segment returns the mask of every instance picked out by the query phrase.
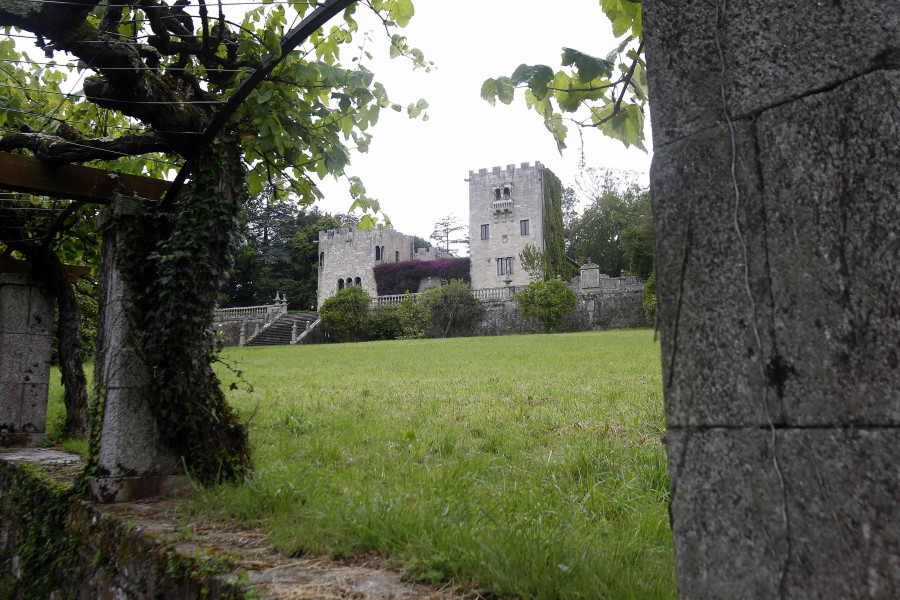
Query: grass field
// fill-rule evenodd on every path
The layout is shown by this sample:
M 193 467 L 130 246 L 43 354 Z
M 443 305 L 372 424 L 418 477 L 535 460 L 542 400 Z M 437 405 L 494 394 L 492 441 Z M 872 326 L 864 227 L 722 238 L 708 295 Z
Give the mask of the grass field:
M 409 578 L 434 583 L 450 579 L 490 594 L 536 598 L 673 598 L 675 591 L 671 536 L 667 514 L 668 477 L 662 439 L 664 427 L 658 347 L 648 329 L 574 334 L 402 341 L 316 346 L 228 349 L 223 356 L 240 367 L 255 390 L 231 392 L 230 399 L 250 421 L 257 468 L 251 482 L 202 492 L 202 506 L 268 528 L 276 544 L 288 553 L 312 552 L 348 556 L 374 550 L 403 564 Z
M 658 346 L 648 329 L 570 334 L 401 341 L 293 347 L 226 349 L 222 358 L 240 368 L 253 388 L 229 392 L 230 400 L 250 422 L 255 461 L 254 475 L 242 485 L 212 488 L 196 494 L 198 508 L 268 529 L 275 544 L 285 552 L 353 556 L 375 551 L 403 566 L 408 578 L 435 584 L 450 580 L 488 596 L 538 598 L 675 598 L 672 542 L 667 513 L 668 487 Z M 219 368 L 226 387 L 235 377 Z

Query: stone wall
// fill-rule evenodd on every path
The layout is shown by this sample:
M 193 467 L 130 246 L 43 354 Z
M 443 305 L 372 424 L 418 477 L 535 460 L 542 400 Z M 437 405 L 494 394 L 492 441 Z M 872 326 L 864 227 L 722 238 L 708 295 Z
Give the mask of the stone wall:
M 341 289 L 350 285 L 359 285 L 373 297 L 378 295 L 373 271 L 375 265 L 416 260 L 433 260 L 449 256 L 439 248 L 421 249 L 414 249 L 414 237 L 388 228 L 378 228 L 360 231 L 343 228 L 339 230 L 319 231 L 318 306 Z
M 24 274 L 1 273 L 0 278 L 0 445 L 38 443 L 44 438 L 45 431 L 55 304 L 48 290 L 41 289 Z
M 649 327 L 653 325 L 644 312 L 640 290 L 631 292 L 607 294 L 585 293 L 578 293 L 575 309 L 566 317 L 561 330 L 566 332 L 645 327 Z M 486 312 L 483 320 L 475 330 L 475 335 L 504 335 L 528 333 L 540 333 L 544 331 L 541 323 L 537 320 L 522 316 L 518 306 L 513 300 L 501 302 L 483 302 Z
M 143 517 L 155 508 L 137 504 L 103 507 L 78 498 L 72 491 L 72 478 L 84 465 L 77 455 L 50 449 L 21 449 L 0 453 L 0 597 L 15 600 L 35 598 L 69 598 L 77 600 L 94 600 L 98 598 L 127 598 L 133 600 L 168 598 L 172 600 L 242 598 L 246 595 L 236 584 L 227 555 L 210 553 L 196 544 L 177 544 L 175 536 L 167 537 L 156 524 Z
M 213 328 L 224 338 L 226 346 L 236 346 L 240 345 L 241 335 L 243 330 L 245 341 L 250 339 L 253 335 L 263 328 L 267 321 L 265 317 L 256 317 L 238 320 L 220 321 L 213 321 Z
M 534 245 L 539 251 L 544 248 L 543 233 L 543 179 L 544 167 L 538 162 L 533 166 L 526 162 L 517 168 L 513 163 L 504 169 L 498 166 L 489 171 L 485 169 L 469 172 L 469 230 L 471 266 L 471 284 L 473 289 L 491 288 L 506 285 L 527 285 L 531 280 L 530 275 L 522 268 L 519 255 L 527 245 Z M 497 259 L 512 258 L 513 274 L 498 274 Z M 522 235 L 521 223 L 524 219 L 528 221 L 528 235 Z M 488 239 L 482 239 L 482 225 L 488 225 Z
M 647 0 L 642 4 L 654 146 L 651 176 L 657 283 L 671 489 L 671 516 L 680 598 L 894 598 L 900 588 L 900 360 L 900 125 L 900 12 L 896 1 L 866 0 L 818 2 Z

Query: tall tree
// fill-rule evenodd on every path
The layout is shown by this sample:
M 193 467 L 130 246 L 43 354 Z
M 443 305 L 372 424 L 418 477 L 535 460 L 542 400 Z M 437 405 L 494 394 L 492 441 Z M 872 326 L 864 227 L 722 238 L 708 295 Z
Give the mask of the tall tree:
M 583 214 L 573 221 L 569 245 L 569 254 L 582 262 L 592 261 L 599 265 L 601 272 L 615 276 L 624 271 L 646 278 L 653 269 L 652 250 L 652 225 L 650 221 L 650 198 L 649 191 L 637 184 L 633 176 L 606 169 L 589 168 L 581 172 L 576 184 L 579 194 L 590 203 Z
M 21 73 L 0 68 L 0 81 L 6 96 L 17 96 L 6 101 L 0 149 L 30 152 L 48 164 L 125 159 L 122 168 L 157 176 L 178 168 L 174 189 L 160 205 L 144 205 L 120 260 L 135 299 L 128 311 L 139 337 L 133 344 L 151 370 L 156 416 L 167 442 L 185 458 L 187 466 L 203 479 L 237 475 L 248 463 L 246 432 L 226 405 L 213 370 L 209 319 L 238 241 L 240 206 L 280 176 L 303 204 L 321 196 L 311 176 L 344 175 L 351 146 L 365 152 L 381 107 L 396 106 L 365 65 L 364 51 L 343 64 L 340 50 L 355 41 L 355 5 L 343 11 L 343 25 L 315 29 L 348 3 L 341 0 L 260 4 L 247 12 L 240 23 L 231 22 L 222 9 L 183 0 L 170 5 L 160 0 L 133 0 L 101 6 L 98 0 L 47 3 L 0 0 L 0 25 L 30 33 L 49 58 L 61 52 L 70 60 L 71 69 L 90 72 L 78 94 L 58 89 L 66 74 L 52 61 L 39 63 L 5 43 L 0 51 L 12 56 Z M 406 25 L 414 13 L 411 0 L 370 0 L 361 3 L 380 17 L 391 38 L 391 55 L 407 55 L 416 66 L 427 67 L 421 52 L 408 46 L 395 29 Z M 377 212 L 378 202 L 368 197 L 361 181 L 350 177 L 355 207 Z M 408 105 L 409 116 L 419 116 L 427 105 L 422 101 Z M 187 173 L 190 186 L 181 197 L 174 194 Z M 281 40 L 290 20 L 305 19 Z M 365 222 L 372 225 L 377 217 L 366 213 Z
M 455 232 L 468 230 L 466 226 L 460 223 L 459 219 L 454 214 L 449 214 L 436 222 L 434 229 L 429 238 L 434 241 L 439 245 L 443 245 L 445 251 L 452 255 L 451 246 L 464 245 L 469 244 L 469 240 L 467 235 L 458 234 Z

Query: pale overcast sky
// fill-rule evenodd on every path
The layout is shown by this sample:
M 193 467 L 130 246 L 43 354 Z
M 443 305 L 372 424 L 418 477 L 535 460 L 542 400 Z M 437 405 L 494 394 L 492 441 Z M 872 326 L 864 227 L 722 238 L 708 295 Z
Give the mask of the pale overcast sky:
M 438 67 L 430 72 L 412 71 L 410 63 L 402 58 L 378 61 L 370 66 L 394 100 L 404 105 L 423 96 L 429 103 L 429 121 L 411 120 L 403 113 L 383 109 L 369 153 L 354 155 L 348 173 L 362 177 L 370 196 L 378 198 L 397 230 L 427 238 L 439 218 L 453 212 L 465 224 L 468 217 L 468 189 L 465 180 L 470 170 L 539 161 L 552 170 L 567 184 L 574 180 L 581 148 L 577 128 L 569 127 L 568 148 L 561 157 L 536 112 L 527 109 L 519 91 L 513 104 L 492 106 L 480 99 L 480 87 L 485 78 L 511 74 L 520 63 L 545 64 L 558 69 L 562 46 L 570 47 L 602 57 L 616 45 L 609 25 L 596 0 L 457 0 L 453 2 L 416 1 L 416 15 L 403 33 Z M 586 164 L 648 173 L 651 155 L 603 137 L 593 129 L 584 130 Z M 329 212 L 346 212 L 351 201 L 345 185 L 326 180 L 320 185 L 327 198 L 316 205 Z M 371 47 L 384 56 L 388 44 L 382 30 L 373 31 Z M 646 146 L 651 148 L 648 121 Z

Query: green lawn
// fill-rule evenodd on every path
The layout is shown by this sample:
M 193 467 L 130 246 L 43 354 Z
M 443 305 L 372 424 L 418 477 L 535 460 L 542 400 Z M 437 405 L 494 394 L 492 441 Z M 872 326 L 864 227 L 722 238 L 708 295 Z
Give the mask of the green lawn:
M 668 487 L 658 345 L 648 329 L 586 333 L 403 341 L 290 347 L 226 349 L 222 358 L 240 368 L 253 387 L 229 392 L 230 400 L 250 422 L 256 464 L 252 478 L 243 484 L 206 490 L 196 495 L 198 509 L 222 514 L 265 528 L 284 552 L 350 556 L 374 550 L 403 566 L 409 579 L 437 583 L 452 579 L 487 596 L 538 598 L 675 598 L 672 542 L 667 513 Z M 48 420 L 51 433 L 64 417 L 57 371 L 53 372 Z M 225 388 L 235 378 L 220 365 Z
M 230 399 L 250 422 L 256 465 L 251 481 L 201 492 L 199 506 L 265 527 L 279 547 L 289 553 L 311 552 L 347 556 L 374 550 L 403 564 L 409 579 L 436 583 L 449 579 L 487 594 L 536 598 L 675 598 L 672 543 L 667 514 L 668 485 L 658 347 L 649 329 L 569 334 L 423 340 L 292 347 L 227 349 L 223 357 L 241 368 L 254 390 L 230 391 Z M 226 386 L 234 378 L 220 369 Z

